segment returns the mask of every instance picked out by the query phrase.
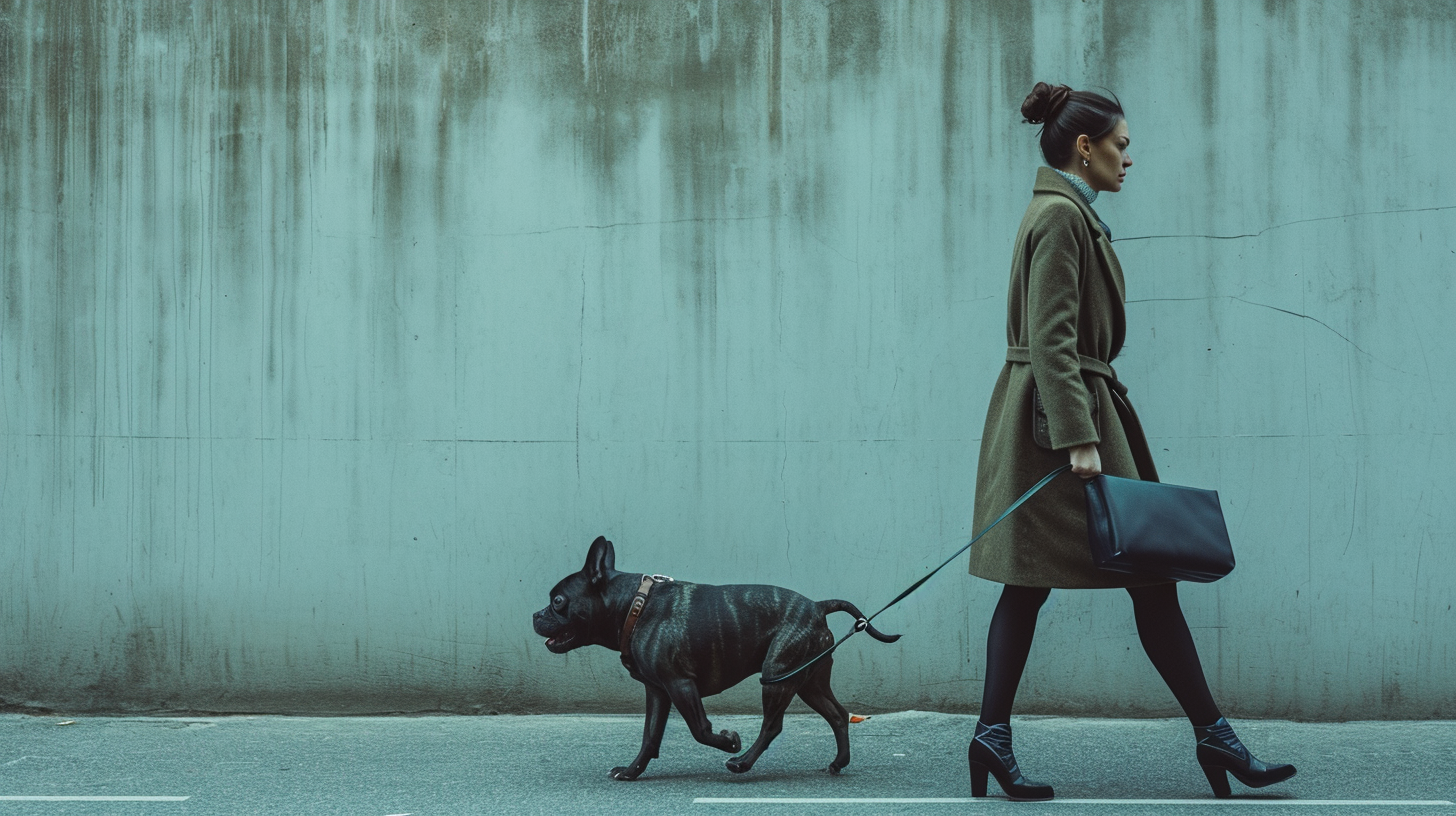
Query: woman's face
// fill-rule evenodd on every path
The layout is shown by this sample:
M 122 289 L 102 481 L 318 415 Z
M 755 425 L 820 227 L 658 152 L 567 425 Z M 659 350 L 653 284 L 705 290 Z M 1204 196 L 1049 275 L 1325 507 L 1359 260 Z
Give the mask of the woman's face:
M 1128 169 L 1133 163 L 1128 153 L 1129 137 L 1126 119 L 1119 121 L 1110 133 L 1095 141 L 1088 140 L 1085 136 L 1079 137 L 1078 153 L 1088 164 L 1076 168 L 1094 190 L 1100 192 L 1119 192 Z

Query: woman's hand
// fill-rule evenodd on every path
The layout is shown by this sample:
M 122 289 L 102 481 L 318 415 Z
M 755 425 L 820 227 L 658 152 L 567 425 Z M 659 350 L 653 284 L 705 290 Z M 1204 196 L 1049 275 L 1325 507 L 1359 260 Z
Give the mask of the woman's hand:
M 1072 472 L 1085 480 L 1090 479 L 1101 474 L 1101 462 L 1096 443 L 1087 443 L 1069 448 L 1070 460 L 1072 467 Z

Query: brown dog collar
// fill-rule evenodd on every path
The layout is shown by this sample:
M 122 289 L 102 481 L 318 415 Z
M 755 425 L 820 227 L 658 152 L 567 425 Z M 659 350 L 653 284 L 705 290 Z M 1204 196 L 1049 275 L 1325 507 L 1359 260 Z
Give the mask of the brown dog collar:
M 621 631 L 620 642 L 620 651 L 623 662 L 627 663 L 629 659 L 629 649 L 632 634 L 644 608 L 649 594 L 653 586 L 658 583 L 673 581 L 670 577 L 659 575 L 643 575 L 640 585 L 631 602 L 627 616 Z

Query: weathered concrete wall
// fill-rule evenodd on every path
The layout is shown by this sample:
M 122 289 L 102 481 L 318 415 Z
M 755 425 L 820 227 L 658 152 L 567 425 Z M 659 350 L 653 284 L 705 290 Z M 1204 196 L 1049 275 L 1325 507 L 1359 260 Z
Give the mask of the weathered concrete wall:
M 1037 79 L 1112 87 L 1129 107 L 1135 161 L 1125 193 L 1098 201 L 1129 276 L 1129 344 L 1120 362 L 1170 481 L 1220 488 L 1241 563 L 1230 579 L 1182 593 L 1216 693 L 1230 713 L 1311 718 L 1456 716 L 1456 496 L 1451 406 L 1456 403 L 1456 195 L 1449 182 L 1456 6 L 1440 2 L 553 2 L 0 2 L 0 245 L 4 306 L 1 336 L 0 699 L 63 708 L 335 711 L 638 709 L 641 692 L 605 649 L 550 656 L 527 620 L 599 532 L 618 542 L 620 566 L 706 582 L 770 582 L 875 608 L 968 538 L 978 434 L 1002 350 L 1009 247 L 1039 159 L 1018 103 Z M 954 568 L 880 621 L 908 637 L 893 647 L 856 639 L 838 658 L 837 688 L 852 708 L 976 708 L 984 628 L 997 589 Z M 1024 712 L 1171 713 L 1175 704 L 1140 652 L 1124 593 L 1060 592 L 1047 607 L 1019 703 Z M 757 707 L 752 682 L 712 707 Z

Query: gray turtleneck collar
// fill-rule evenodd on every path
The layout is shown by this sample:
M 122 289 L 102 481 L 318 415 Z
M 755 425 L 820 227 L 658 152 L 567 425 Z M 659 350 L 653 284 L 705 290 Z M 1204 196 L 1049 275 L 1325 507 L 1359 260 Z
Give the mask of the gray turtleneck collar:
M 1097 191 L 1093 190 L 1083 179 L 1076 175 L 1068 173 L 1056 168 L 1052 168 L 1072 185 L 1081 195 L 1090 208 L 1098 195 Z
M 1099 194 L 1094 190 L 1078 175 L 1068 173 L 1056 168 L 1051 168 L 1069 182 L 1084 200 L 1090 209 Z M 1094 209 L 1093 213 L 1108 239 L 1112 240 L 1112 233 L 1106 222 L 1097 216 Z

